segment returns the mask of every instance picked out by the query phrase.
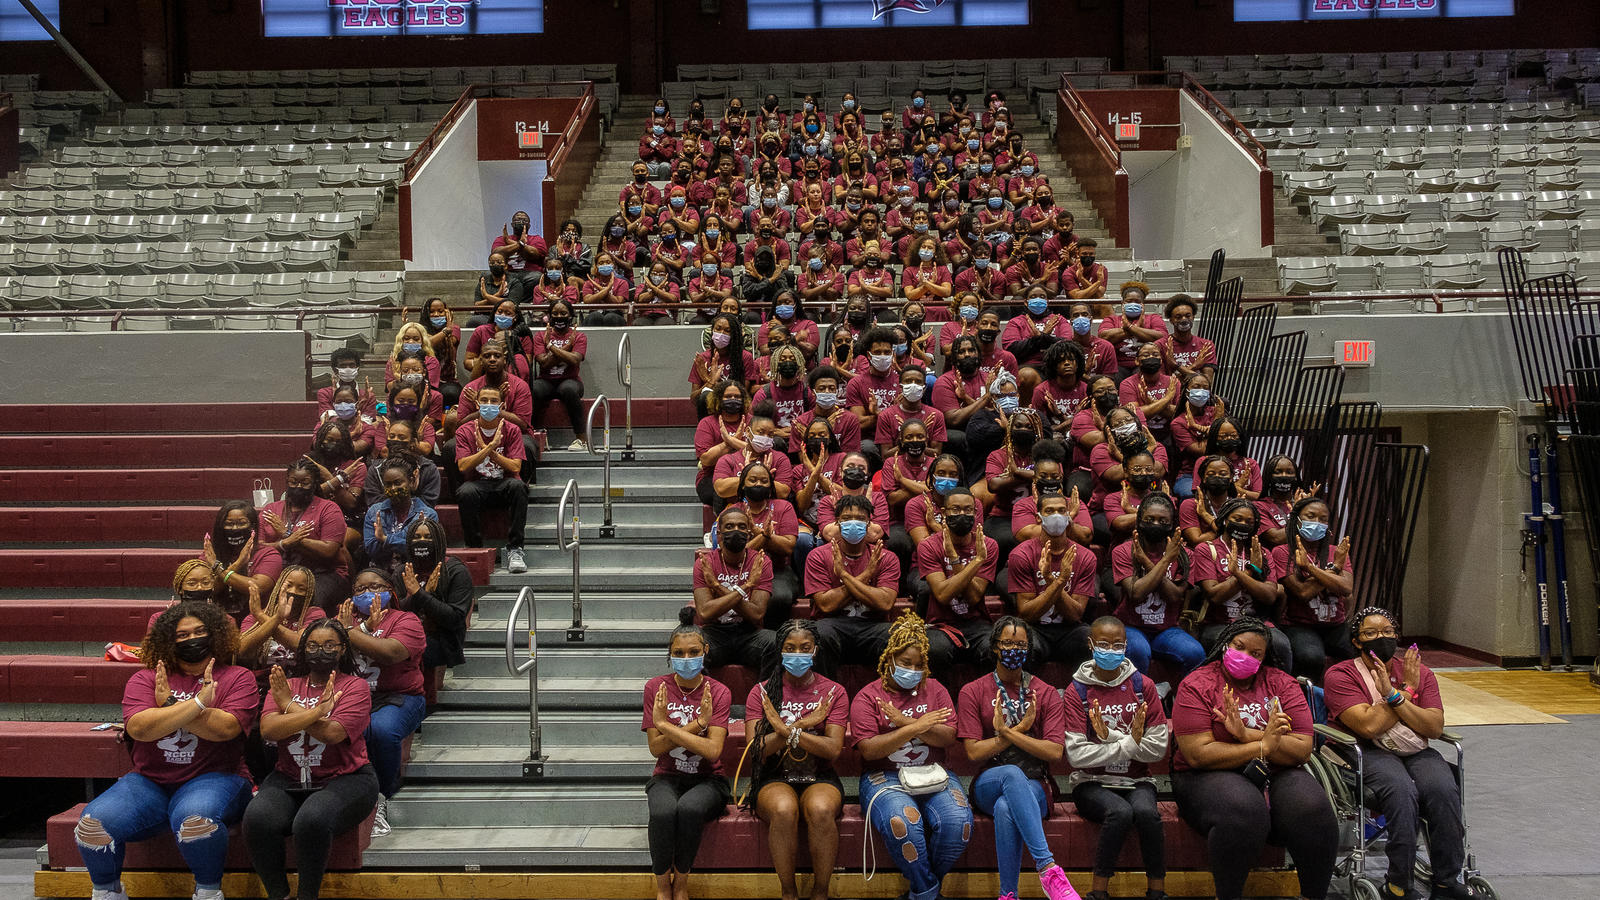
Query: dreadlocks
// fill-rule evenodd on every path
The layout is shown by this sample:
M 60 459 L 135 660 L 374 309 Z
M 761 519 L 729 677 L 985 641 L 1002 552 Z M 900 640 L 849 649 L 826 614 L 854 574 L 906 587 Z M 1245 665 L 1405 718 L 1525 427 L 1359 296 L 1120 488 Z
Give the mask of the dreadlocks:
M 879 658 L 877 670 L 884 688 L 890 691 L 900 690 L 893 678 L 896 657 L 905 650 L 915 648 L 922 656 L 925 667 L 929 659 L 930 647 L 924 620 L 913 611 L 908 610 L 892 624 L 886 646 Z

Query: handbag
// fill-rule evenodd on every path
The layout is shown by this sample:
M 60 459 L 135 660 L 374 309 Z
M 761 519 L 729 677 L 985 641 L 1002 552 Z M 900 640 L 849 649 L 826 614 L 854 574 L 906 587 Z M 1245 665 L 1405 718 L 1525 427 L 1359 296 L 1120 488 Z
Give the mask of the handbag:
M 271 478 L 260 478 L 253 481 L 252 500 L 254 507 L 259 511 L 277 500 L 272 487 Z
M 1374 743 L 1397 756 L 1408 757 L 1428 748 L 1429 742 L 1401 721 L 1396 724 L 1375 738 Z M 1369 669 L 1358 660 L 1356 666 L 1373 703 L 1386 703 Z

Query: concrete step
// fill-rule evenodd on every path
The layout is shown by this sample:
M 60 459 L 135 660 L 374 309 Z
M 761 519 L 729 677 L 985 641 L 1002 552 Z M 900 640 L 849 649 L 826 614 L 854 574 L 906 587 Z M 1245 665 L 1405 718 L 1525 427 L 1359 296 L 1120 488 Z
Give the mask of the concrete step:
M 518 711 L 470 710 L 442 710 L 428 716 L 414 746 L 442 747 L 519 747 L 526 752 L 528 745 L 528 716 L 526 708 Z M 640 739 L 641 714 L 637 711 L 629 712 L 541 711 L 540 724 L 543 743 L 551 747 L 576 747 L 594 745 L 623 745 Z M 666 657 L 664 651 L 657 655 L 664 668 Z M 643 680 L 639 684 L 642 699 Z
M 648 478 L 639 473 L 614 471 L 612 481 L 613 503 L 630 502 L 648 503 L 663 502 L 685 502 L 695 500 L 696 495 L 692 477 L 686 481 Z M 538 484 L 530 486 L 530 503 L 547 504 L 553 509 L 559 500 L 567 480 L 548 479 L 541 471 Z M 591 502 L 599 505 L 603 489 L 599 478 L 586 477 L 579 479 L 579 495 L 588 516 Z
M 540 709 L 561 710 L 627 710 L 640 708 L 643 680 L 629 677 L 601 676 L 567 677 L 548 677 L 541 673 L 539 680 Z M 446 676 L 440 695 L 440 706 L 447 708 L 526 710 L 528 705 L 528 682 L 526 677 L 470 677 L 459 675 L 453 671 Z
M 616 619 L 588 615 L 589 603 L 585 601 L 586 641 L 594 646 L 662 648 L 666 646 L 671 630 L 676 626 L 678 610 L 684 606 L 686 597 L 664 595 L 657 597 L 645 597 L 632 601 L 631 619 Z M 568 646 L 566 630 L 571 621 L 569 597 L 562 597 L 561 607 L 539 617 L 536 628 L 537 641 L 541 648 Z M 507 619 L 502 615 L 498 617 L 475 616 L 465 639 L 469 646 L 499 648 L 503 651 Z M 519 633 L 514 638 L 517 647 L 526 648 L 526 638 Z M 85 650 L 83 655 L 94 655 L 104 647 L 97 645 Z M 519 629 L 527 625 L 524 617 L 518 624 Z
M 495 825 L 406 828 L 397 826 L 389 835 L 375 839 L 363 855 L 364 864 L 371 867 L 474 869 L 478 868 L 535 866 L 595 868 L 648 866 L 649 858 L 645 825 L 603 826 L 550 825 L 513 827 Z
M 638 686 L 666 669 L 665 649 L 616 648 L 612 647 L 599 648 L 577 645 L 540 650 L 538 661 L 541 683 L 547 679 L 581 678 L 599 676 L 633 678 Z M 462 678 L 496 677 L 507 673 L 504 652 L 483 648 L 466 650 L 464 662 L 451 668 L 451 674 Z
M 655 564 L 641 564 L 630 559 L 625 545 L 611 552 L 587 544 L 583 549 L 581 576 L 584 589 L 597 591 L 658 590 L 683 590 L 686 598 L 692 587 L 692 576 L 689 570 L 689 547 L 683 547 L 681 556 Z M 534 566 L 530 562 L 529 572 L 519 574 L 497 571 L 490 579 L 490 587 L 517 590 L 525 586 L 533 587 L 536 591 L 571 590 L 572 572 L 570 563 Z
M 436 783 L 480 782 L 489 781 L 507 782 L 522 779 L 529 752 L 527 729 L 526 699 L 524 694 L 520 745 L 426 747 L 414 742 L 412 756 L 407 767 L 407 780 L 422 779 Z M 570 746 L 552 746 L 547 742 L 540 747 L 544 761 L 544 779 L 572 781 L 586 788 L 595 780 L 633 782 L 640 794 L 656 760 L 650 753 L 641 733 L 636 738 L 621 744 Z M 638 718 L 642 697 L 635 696 L 631 713 L 620 713 Z M 541 692 L 541 722 L 544 708 L 544 696 Z
M 677 565 L 687 568 L 692 560 L 693 550 L 702 546 L 700 534 L 680 538 L 675 542 L 654 542 L 647 544 L 619 539 L 614 541 L 599 540 L 583 545 L 582 573 L 585 585 L 589 583 L 590 573 L 597 570 L 596 561 L 602 566 L 611 561 L 637 567 L 665 568 Z M 531 574 L 553 573 L 564 570 L 570 580 L 571 567 L 569 554 L 553 545 L 530 544 L 525 547 L 526 559 Z
M 487 785 L 408 785 L 390 804 L 389 819 L 398 828 L 461 827 L 492 821 L 504 827 L 543 825 L 602 826 L 635 825 L 646 816 L 646 800 L 641 784 L 587 784 L 580 786 L 536 782 Z
M 690 600 L 693 575 L 680 586 L 675 584 L 652 591 L 609 591 L 590 587 L 586 581 L 582 599 L 585 620 L 599 628 L 600 624 L 632 621 L 675 621 L 676 611 Z M 502 640 L 505 621 L 513 608 L 518 591 L 514 589 L 490 590 L 478 598 L 472 629 L 498 627 Z M 568 583 L 563 590 L 536 590 L 533 598 L 541 627 L 547 629 L 557 625 L 564 629 L 571 617 L 571 587 Z M 564 635 L 553 633 L 547 637 L 560 638 L 555 644 L 564 644 Z M 546 635 L 541 632 L 541 646 Z

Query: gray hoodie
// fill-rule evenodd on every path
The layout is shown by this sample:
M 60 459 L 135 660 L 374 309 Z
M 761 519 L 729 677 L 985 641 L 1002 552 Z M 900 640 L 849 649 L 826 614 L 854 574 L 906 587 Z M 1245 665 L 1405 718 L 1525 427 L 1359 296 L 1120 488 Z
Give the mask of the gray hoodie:
M 1128 763 L 1155 763 L 1166 755 L 1170 730 L 1166 723 L 1146 727 L 1142 740 L 1135 742 L 1131 733 L 1109 726 L 1106 740 L 1102 742 L 1095 739 L 1085 711 L 1086 728 L 1082 733 L 1069 727 L 1065 733 L 1065 748 L 1068 760 L 1074 770 L 1068 778 L 1068 791 L 1085 782 L 1095 782 L 1111 786 L 1126 786 L 1153 779 L 1105 773 L 1102 769 Z M 1073 681 L 1084 684 L 1093 700 L 1097 689 L 1114 689 L 1130 679 L 1136 671 L 1132 662 L 1125 659 L 1114 677 L 1109 680 L 1099 679 L 1092 661 L 1083 663 L 1073 676 Z M 1063 703 L 1082 711 L 1083 704 L 1075 688 L 1069 685 L 1063 692 Z

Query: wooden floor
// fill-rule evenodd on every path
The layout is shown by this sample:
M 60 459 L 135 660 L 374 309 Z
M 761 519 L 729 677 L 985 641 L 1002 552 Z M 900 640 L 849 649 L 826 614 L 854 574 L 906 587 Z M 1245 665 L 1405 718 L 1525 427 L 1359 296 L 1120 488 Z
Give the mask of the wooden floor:
M 1436 672 L 1440 679 L 1485 693 L 1504 703 L 1514 704 L 1550 716 L 1600 714 L 1600 689 L 1592 685 L 1586 672 L 1549 672 L 1534 670 L 1469 670 Z M 1446 700 L 1446 719 L 1456 725 L 1450 715 L 1451 704 Z

